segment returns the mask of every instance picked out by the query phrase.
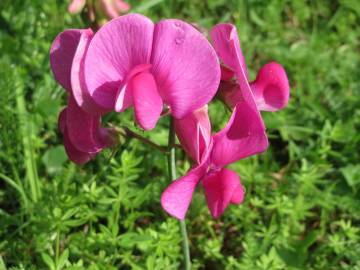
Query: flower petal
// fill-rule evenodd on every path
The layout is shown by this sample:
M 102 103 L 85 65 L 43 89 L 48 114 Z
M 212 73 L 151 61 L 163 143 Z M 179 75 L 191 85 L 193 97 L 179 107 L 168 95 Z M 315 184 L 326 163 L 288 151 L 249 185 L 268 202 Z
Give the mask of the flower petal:
M 202 163 L 202 164 L 189 171 L 185 176 L 179 178 L 170 184 L 162 194 L 161 199 L 161 204 L 163 208 L 167 213 L 176 218 L 182 220 L 185 218 L 188 209 L 192 199 L 193 194 L 198 183 L 203 176 L 206 172 L 207 167 L 207 163 Z
M 241 92 L 238 94 L 233 96 L 234 100 L 232 101 L 233 105 L 242 100 L 245 100 L 249 104 L 252 109 L 256 110 L 256 103 L 249 84 L 248 79 L 247 71 L 245 63 L 244 58 L 241 51 L 240 44 L 235 26 L 230 24 L 218 24 L 212 29 L 211 34 L 214 44 L 215 49 L 219 56 L 223 61 L 227 65 L 235 72 L 236 77 L 238 81 Z
M 225 168 L 224 168 L 219 171 L 210 173 L 206 175 L 202 181 L 209 210 L 214 218 L 219 218 L 227 207 L 229 203 L 234 201 L 238 204 L 242 202 L 244 197 L 244 190 L 241 185 L 239 176 L 234 172 Z
M 151 59 L 153 66 L 152 72 L 155 76 L 159 92 L 165 103 L 169 105 L 172 113 L 175 118 L 182 118 L 191 112 L 205 105 L 212 99 L 216 92 L 219 84 L 220 76 L 220 69 L 217 57 L 215 52 L 203 34 L 198 31 L 192 26 L 180 20 L 169 19 L 159 22 L 155 27 L 153 49 Z
M 136 75 L 142 72 L 148 71 L 151 67 L 151 65 L 149 64 L 142 64 L 133 68 L 127 75 L 120 86 L 118 92 L 116 96 L 115 107 L 115 111 L 120 112 L 124 111 L 125 110 L 129 107 L 133 105 L 133 101 L 132 92 L 130 85 L 128 85 L 132 78 Z
M 244 199 L 245 194 L 245 190 L 243 186 L 241 184 L 237 186 L 233 192 L 231 199 L 231 201 L 229 201 L 233 204 L 237 204 L 235 205 L 242 203 Z
M 85 58 L 84 73 L 86 83 L 90 94 L 97 103 L 103 107 L 109 109 L 114 109 L 115 103 L 118 90 L 122 82 L 126 77 L 127 73 L 134 67 L 141 64 L 148 64 L 150 60 L 153 36 L 154 25 L 148 18 L 138 14 L 129 14 L 112 20 L 101 28 L 94 36 L 90 44 Z
M 66 127 L 69 139 L 75 147 L 79 150 L 83 152 L 92 153 L 97 153 L 101 150 L 108 145 L 107 140 L 104 135 L 100 128 L 100 124 L 101 118 L 98 116 L 91 115 L 82 110 L 76 103 L 75 99 L 71 95 L 68 100 L 68 105 L 66 111 Z
M 82 165 L 88 162 L 93 158 L 94 158 L 95 154 L 83 152 L 77 149 L 72 143 L 66 130 L 63 136 L 65 150 L 70 160 L 79 165 Z
M 71 86 L 73 95 L 78 105 L 79 106 L 88 113 L 98 115 L 106 113 L 108 110 L 98 105 L 94 101 L 90 95 L 86 86 L 84 78 L 84 57 L 86 53 L 91 40 L 93 36 L 93 33 L 91 29 L 87 29 L 82 31 L 76 51 L 73 60 L 71 70 Z
M 58 119 L 58 128 L 63 135 L 65 133 L 66 125 L 66 108 L 64 108 L 60 113 Z
M 84 7 L 86 3 L 86 0 L 72 0 L 68 7 L 68 12 L 72 14 L 75 14 L 80 12 Z
M 71 69 L 74 56 L 82 33 L 88 30 L 74 29 L 70 29 L 58 34 L 58 35 L 53 42 L 50 49 L 50 62 L 51 68 L 55 78 L 62 87 L 68 91 L 71 91 Z
M 255 81 L 250 84 L 252 91 L 254 95 L 257 106 L 259 110 L 270 111 L 275 111 L 283 109 L 287 105 L 289 98 L 290 88 L 287 76 L 285 71 L 283 67 L 279 64 L 275 62 L 271 62 L 264 65 L 260 70 Z
M 211 31 L 211 35 L 214 45 L 214 47 L 219 57 L 224 63 L 226 65 L 234 71 L 238 71 L 239 67 L 243 70 L 246 80 L 248 77 L 245 59 L 242 52 L 239 39 L 237 33 L 236 27 L 231 24 L 222 23 L 213 27 Z
M 133 99 L 136 122 L 145 130 L 149 130 L 154 128 L 159 118 L 163 108 L 163 103 L 161 98 L 158 92 L 155 80 L 152 74 L 148 72 L 142 72 L 132 78 L 130 82 L 130 87 L 132 94 Z
M 70 160 L 79 165 L 81 165 L 87 163 L 93 156 L 93 154 L 86 153 L 78 150 L 74 146 L 70 140 L 68 134 L 66 126 L 67 108 L 63 109 L 59 115 L 58 124 L 59 129 L 63 136 L 65 150 Z
M 199 165 L 203 156 L 209 149 L 210 142 L 211 138 L 211 126 L 210 121 L 208 115 L 208 109 L 207 104 L 201 108 L 189 114 L 181 119 L 175 119 L 174 123 L 177 136 L 182 146 L 189 156 Z
M 228 123 L 225 128 L 213 136 L 214 140 L 214 144 L 211 157 L 212 164 L 218 167 L 223 167 L 228 164 L 255 154 L 265 151 L 269 147 L 264 125 L 258 111 L 251 108 L 248 103 L 243 100 L 237 104 Z
M 120 16 L 120 14 L 116 8 L 113 2 L 113 0 L 100 0 L 100 3 L 103 10 L 105 14 L 108 18 L 115 18 L 119 16 Z
M 125 13 L 129 11 L 131 7 L 130 4 L 127 3 L 123 0 L 113 0 L 115 6 L 121 13 Z

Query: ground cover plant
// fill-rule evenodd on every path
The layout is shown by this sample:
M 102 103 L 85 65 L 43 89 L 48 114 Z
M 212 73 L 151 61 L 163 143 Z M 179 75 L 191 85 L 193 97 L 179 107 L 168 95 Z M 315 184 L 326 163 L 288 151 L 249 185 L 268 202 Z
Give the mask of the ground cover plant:
M 209 29 L 219 22 L 232 22 L 237 26 L 250 77 L 254 79 L 261 66 L 273 59 L 284 65 L 291 85 L 291 98 L 288 107 L 280 112 L 263 114 L 271 146 L 266 153 L 233 163 L 229 168 L 239 174 L 246 193 L 244 202 L 238 206 L 230 206 L 220 219 L 211 219 L 201 190 L 196 193 L 187 215 L 187 225 L 193 269 L 360 269 L 359 211 L 359 141 L 360 111 L 358 67 L 359 63 L 359 7 L 356 1 L 314 1 L 307 3 L 300 1 L 259 1 L 129 1 L 133 12 L 140 12 L 155 21 L 164 18 L 177 18 L 196 23 L 199 28 Z M 1 93 L 0 128 L 0 176 L 1 180 L 0 265 L 5 269 L 182 269 L 181 237 L 178 221 L 170 217 L 162 210 L 160 202 L 161 193 L 169 185 L 169 177 L 164 173 L 166 158 L 159 148 L 149 151 L 149 146 L 135 139 L 124 139 L 116 150 L 106 149 L 87 165 L 80 167 L 68 162 L 57 126 L 58 113 L 66 103 L 66 93 L 55 82 L 50 71 L 49 58 L 50 45 L 57 34 L 67 28 L 86 28 L 79 15 L 72 15 L 67 12 L 68 1 L 5 1 L 0 2 L 0 85 Z M 220 101 L 210 104 L 209 110 L 214 130 L 220 130 L 229 119 L 230 113 Z M 131 128 L 123 133 L 142 132 L 134 126 L 132 112 L 128 111 L 119 116 L 115 113 L 107 115 L 104 121 Z M 168 119 L 162 118 L 151 133 L 140 134 L 162 145 L 167 145 Z M 177 149 L 177 175 L 185 175 L 190 167 L 190 161 L 181 149 Z

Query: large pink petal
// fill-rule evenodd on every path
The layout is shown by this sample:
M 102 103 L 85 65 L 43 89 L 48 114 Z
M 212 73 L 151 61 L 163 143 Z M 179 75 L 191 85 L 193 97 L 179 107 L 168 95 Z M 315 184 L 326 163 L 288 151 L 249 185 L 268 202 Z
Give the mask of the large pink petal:
M 234 202 L 238 204 L 242 202 L 244 197 L 244 190 L 241 184 L 239 176 L 234 172 L 225 168 L 224 168 L 219 171 L 209 173 L 204 177 L 202 181 L 209 210 L 214 218 L 217 218 L 221 216 L 226 208 L 227 208 L 228 204 Z
M 58 34 L 58 35 L 53 42 L 50 49 L 50 62 L 52 71 L 56 80 L 58 81 L 60 85 L 68 91 L 71 91 L 71 69 L 74 56 L 82 33 L 88 30 L 74 29 L 70 29 Z
M 285 71 L 283 67 L 279 64 L 275 62 L 271 62 L 264 65 L 260 70 L 255 81 L 250 84 L 254 95 L 257 106 L 259 110 L 270 111 L 275 111 L 279 110 L 283 108 L 287 105 L 289 98 L 290 88 L 287 76 Z
M 211 35 L 214 45 L 214 47 L 219 57 L 224 63 L 226 65 L 234 71 L 239 70 L 239 64 L 243 71 L 247 80 L 248 77 L 247 70 L 244 56 L 241 49 L 236 27 L 234 25 L 225 23 L 221 23 L 213 27 L 211 31 Z M 228 71 L 225 68 L 224 71 Z
M 208 109 L 206 104 L 205 106 L 189 114 L 181 119 L 175 119 L 174 123 L 177 136 L 182 146 L 189 156 L 198 164 L 200 164 L 202 158 L 205 153 L 209 148 L 211 137 L 211 126 L 210 121 L 208 115 Z
M 185 218 L 188 209 L 192 199 L 193 194 L 198 183 L 203 176 L 206 172 L 207 167 L 208 163 L 202 163 L 202 164 L 189 171 L 185 176 L 179 178 L 170 184 L 162 194 L 161 199 L 161 203 L 163 208 L 168 214 L 181 220 Z
M 159 91 L 165 103 L 169 105 L 172 113 L 175 118 L 183 118 L 189 113 L 201 107 L 206 104 L 212 99 L 216 92 L 219 84 L 220 76 L 220 69 L 217 57 L 215 52 L 203 34 L 190 25 L 180 20 L 169 19 L 159 22 L 155 28 L 153 49 L 151 59 L 153 66 L 152 72 L 155 76 Z
M 100 122 L 101 120 L 99 116 L 90 115 L 81 109 L 77 104 L 75 100 L 72 96 L 69 96 L 67 109 L 66 110 L 66 127 L 69 139 L 75 147 L 79 150 L 83 152 L 92 153 L 96 153 L 100 151 L 107 146 L 107 142 L 106 137 L 100 127 Z
M 126 77 L 127 73 L 134 67 L 141 64 L 148 64 L 150 60 L 153 36 L 154 24 L 147 18 L 138 14 L 129 14 L 112 20 L 101 28 L 94 36 L 90 44 L 85 58 L 84 73 L 86 83 L 90 94 L 97 103 L 103 107 L 110 109 L 114 108 L 117 94 L 122 82 Z
M 214 145 L 212 150 L 211 161 L 217 167 L 223 167 L 228 164 L 255 154 L 265 151 L 268 146 L 268 142 L 264 125 L 257 109 L 253 110 L 246 101 L 242 101 L 237 104 L 228 123 L 225 128 L 213 136 L 214 140 Z
M 82 31 L 76 51 L 74 56 L 72 65 L 71 70 L 71 82 L 72 92 L 75 99 L 77 103 L 82 109 L 91 114 L 97 115 L 104 114 L 107 110 L 98 105 L 94 101 L 90 95 L 87 88 L 84 78 L 84 57 L 86 53 L 91 40 L 93 36 L 93 33 L 91 29 L 87 29 Z
M 149 130 L 154 128 L 159 118 L 163 108 L 163 103 L 161 98 L 158 92 L 155 80 L 152 74 L 148 72 L 142 72 L 132 78 L 130 82 L 130 88 L 132 92 L 134 107 L 136 122 L 145 130 Z

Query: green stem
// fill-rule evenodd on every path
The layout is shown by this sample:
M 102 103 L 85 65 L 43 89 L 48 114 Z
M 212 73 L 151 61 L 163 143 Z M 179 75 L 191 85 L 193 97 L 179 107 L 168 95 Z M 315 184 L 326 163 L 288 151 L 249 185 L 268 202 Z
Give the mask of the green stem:
M 58 266 L 60 251 L 60 230 L 58 229 L 57 228 L 56 244 L 55 257 L 55 261 L 56 267 Z
M 176 151 L 175 142 L 175 131 L 174 126 L 173 119 L 170 115 L 170 125 L 169 129 L 168 146 L 169 155 L 168 156 L 168 165 L 169 175 L 172 181 L 176 179 L 177 178 L 176 173 L 176 160 L 175 149 Z M 185 270 L 190 270 L 191 268 L 191 264 L 189 246 L 185 220 L 180 220 L 180 228 L 182 236 L 182 247 L 185 265 Z
M 37 202 L 37 201 L 40 196 L 40 190 L 37 171 L 36 160 L 32 142 L 32 137 L 31 123 L 26 109 L 24 93 L 24 86 L 21 82 L 17 82 L 15 87 L 16 99 L 16 107 L 18 116 L 19 124 L 19 128 L 22 139 L 23 150 L 24 154 L 24 160 L 26 172 L 26 178 L 29 184 L 30 189 L 31 193 L 31 198 L 33 202 Z

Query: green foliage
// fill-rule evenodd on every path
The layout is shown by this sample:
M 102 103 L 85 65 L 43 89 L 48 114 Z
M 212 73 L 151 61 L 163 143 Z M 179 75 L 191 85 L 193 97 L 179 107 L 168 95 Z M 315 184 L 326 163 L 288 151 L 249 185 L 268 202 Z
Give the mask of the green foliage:
M 360 166 L 360 97 L 359 65 L 360 15 L 359 2 L 355 0 L 329 1 L 239 0 L 184 1 L 180 0 L 156 1 L 130 1 L 134 9 L 156 20 L 166 17 L 182 18 L 206 28 L 218 22 L 229 21 L 237 24 L 251 79 L 263 63 L 274 59 L 285 66 L 291 83 L 291 100 L 288 108 L 281 112 L 264 114 L 272 147 L 264 154 L 235 163 L 231 167 L 238 172 L 247 191 L 245 202 L 239 206 L 230 206 L 220 220 L 211 219 L 200 187 L 194 198 L 187 220 L 194 269 L 268 269 L 347 270 L 360 269 Z M 84 167 L 77 167 L 67 161 L 57 129 L 57 115 L 65 101 L 65 93 L 55 82 L 50 72 L 48 52 L 53 39 L 62 29 L 85 27 L 78 16 L 71 16 L 66 13 L 67 2 L 59 1 L 1 0 L 0 5 L 0 235 L 0 269 L 61 269 L 74 270 L 91 269 L 180 269 L 182 260 L 180 232 L 177 221 L 166 216 L 160 206 L 160 194 L 169 182 L 164 155 L 134 140 L 124 142 L 116 152 L 106 151 Z M 210 105 L 214 131 L 219 130 L 230 115 L 218 101 Z M 162 145 L 166 144 L 166 121 L 162 120 L 151 134 L 151 139 Z M 120 116 L 116 114 L 109 115 L 107 120 L 115 124 L 131 125 L 131 112 Z M 178 174 L 182 174 L 190 167 L 182 152 L 178 151 Z

